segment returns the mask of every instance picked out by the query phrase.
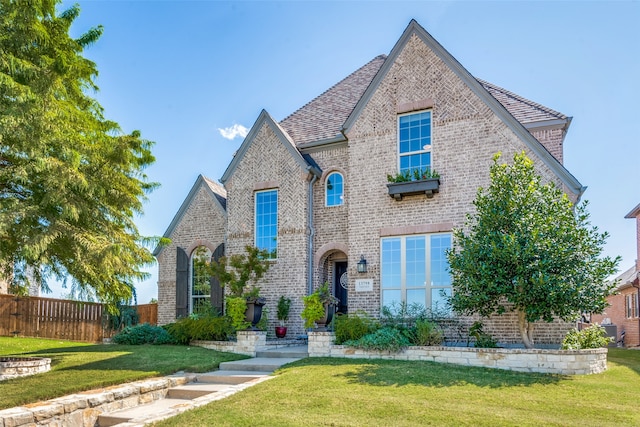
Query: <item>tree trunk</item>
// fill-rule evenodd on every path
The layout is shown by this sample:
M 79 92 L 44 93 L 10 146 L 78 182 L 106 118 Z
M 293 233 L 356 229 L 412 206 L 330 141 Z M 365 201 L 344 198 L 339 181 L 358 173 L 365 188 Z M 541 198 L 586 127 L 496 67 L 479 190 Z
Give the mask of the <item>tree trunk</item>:
M 534 328 L 534 324 L 527 321 L 525 312 L 518 310 L 518 315 L 519 331 L 525 348 L 530 349 L 534 348 L 533 333 Z

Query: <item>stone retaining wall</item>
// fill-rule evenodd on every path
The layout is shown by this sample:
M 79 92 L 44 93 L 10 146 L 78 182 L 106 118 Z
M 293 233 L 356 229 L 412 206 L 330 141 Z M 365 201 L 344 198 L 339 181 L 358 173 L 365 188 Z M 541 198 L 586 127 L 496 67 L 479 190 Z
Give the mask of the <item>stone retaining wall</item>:
M 51 358 L 25 357 L 0 357 L 0 381 L 19 377 L 32 375 L 49 371 L 51 367 Z
M 589 374 L 600 373 L 606 370 L 607 349 L 569 350 L 517 349 L 454 347 L 437 346 L 427 347 L 410 347 L 400 352 L 371 351 L 333 344 L 335 338 L 333 332 L 309 332 L 308 356 L 315 357 L 376 358 L 398 360 L 417 360 L 502 369 L 524 372 L 532 372 L 571 375 Z
M 192 376 L 172 376 L 138 381 L 133 383 L 84 392 L 42 402 L 6 409 L 0 411 L 0 427 L 18 426 L 83 427 L 94 427 L 97 422 L 99 415 L 148 403 L 165 397 L 169 388 L 184 384 L 192 380 Z

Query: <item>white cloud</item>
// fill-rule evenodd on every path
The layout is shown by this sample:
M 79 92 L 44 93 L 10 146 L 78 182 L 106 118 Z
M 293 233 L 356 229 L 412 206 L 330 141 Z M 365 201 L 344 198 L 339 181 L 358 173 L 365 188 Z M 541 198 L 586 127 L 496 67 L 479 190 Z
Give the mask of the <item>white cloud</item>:
M 239 124 L 234 124 L 233 126 L 225 128 L 217 128 L 221 136 L 226 139 L 232 140 L 238 137 L 242 137 L 243 138 L 247 136 L 249 130 L 245 127 Z

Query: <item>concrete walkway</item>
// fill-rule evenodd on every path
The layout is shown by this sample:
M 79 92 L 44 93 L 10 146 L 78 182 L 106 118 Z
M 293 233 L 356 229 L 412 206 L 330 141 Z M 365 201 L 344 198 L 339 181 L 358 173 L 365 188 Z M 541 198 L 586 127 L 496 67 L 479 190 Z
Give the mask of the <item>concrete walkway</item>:
M 98 426 L 103 427 L 115 426 L 124 427 L 142 426 L 174 416 L 180 413 L 224 398 L 266 380 L 272 378 L 271 373 L 281 366 L 301 359 L 308 356 L 307 345 L 291 346 L 258 352 L 256 357 L 250 359 L 220 363 L 219 370 L 207 373 L 191 374 L 184 374 L 195 378 L 190 383 L 173 387 L 169 389 L 165 398 L 134 407 L 100 415 L 98 419 Z

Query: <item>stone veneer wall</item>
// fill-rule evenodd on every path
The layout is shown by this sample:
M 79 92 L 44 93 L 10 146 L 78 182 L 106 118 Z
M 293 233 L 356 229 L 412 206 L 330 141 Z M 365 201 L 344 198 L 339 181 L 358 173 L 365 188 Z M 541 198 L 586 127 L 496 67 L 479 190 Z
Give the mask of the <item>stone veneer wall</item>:
M 608 350 L 604 348 L 584 350 L 507 349 L 501 348 L 486 349 L 480 348 L 435 346 L 431 347 L 410 347 L 400 352 L 369 351 L 340 345 L 333 345 L 334 339 L 334 334 L 330 332 L 310 332 L 309 337 L 308 351 L 310 357 L 330 357 L 367 358 L 415 361 L 428 361 L 461 365 L 501 369 L 524 372 L 532 372 L 567 375 L 573 375 L 594 374 L 604 372 L 607 367 L 606 363 Z
M 134 407 L 160 399 L 165 397 L 169 388 L 189 382 L 192 378 L 185 376 L 176 376 L 138 381 L 133 383 L 109 387 L 96 391 L 83 392 L 31 405 L 0 410 L 0 426 L 36 426 L 34 425 L 92 427 L 97 425 L 98 418 L 101 414 Z
M 226 219 L 221 208 L 213 198 L 214 197 L 204 183 L 203 183 L 181 220 L 170 236 L 171 244 L 163 248 L 157 258 L 159 267 L 158 280 L 158 324 L 162 325 L 175 321 L 176 315 L 176 247 L 184 248 L 189 256 L 193 250 L 199 246 L 207 246 L 213 252 L 217 246 L 225 241 L 226 225 Z

